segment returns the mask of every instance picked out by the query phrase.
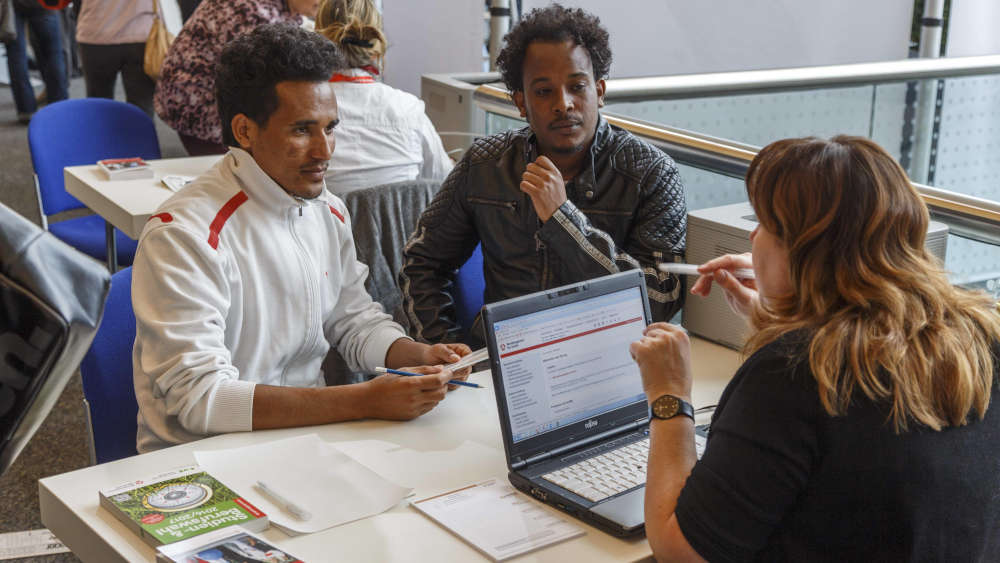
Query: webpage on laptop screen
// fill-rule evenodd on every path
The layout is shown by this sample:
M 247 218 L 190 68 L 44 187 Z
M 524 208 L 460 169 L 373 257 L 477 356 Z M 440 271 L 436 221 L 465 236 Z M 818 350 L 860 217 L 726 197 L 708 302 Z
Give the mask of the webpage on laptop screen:
M 628 351 L 630 343 L 641 338 L 645 323 L 642 296 L 637 287 L 494 323 L 513 442 L 517 442 L 635 402 L 645 400 L 638 368 Z

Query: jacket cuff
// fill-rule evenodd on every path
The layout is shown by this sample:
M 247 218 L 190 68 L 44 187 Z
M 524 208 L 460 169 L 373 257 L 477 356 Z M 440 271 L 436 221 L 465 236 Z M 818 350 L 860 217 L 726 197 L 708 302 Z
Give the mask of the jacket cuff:
M 366 340 L 366 344 L 361 356 L 363 360 L 364 364 L 362 368 L 370 372 L 374 371 L 374 367 L 385 366 L 388 350 L 395 341 L 401 338 L 409 340 L 414 340 L 396 327 L 386 327 L 373 334 Z
M 217 383 L 212 395 L 208 412 L 207 428 L 210 433 L 226 433 L 252 430 L 253 412 L 253 400 L 256 383 L 245 381 L 229 379 L 225 379 Z
M 586 216 L 579 210 L 573 202 L 568 199 L 560 205 L 550 219 L 543 224 L 541 231 L 544 239 L 545 232 L 554 229 L 566 229 L 566 223 L 570 223 L 579 231 L 583 230 L 587 222 Z

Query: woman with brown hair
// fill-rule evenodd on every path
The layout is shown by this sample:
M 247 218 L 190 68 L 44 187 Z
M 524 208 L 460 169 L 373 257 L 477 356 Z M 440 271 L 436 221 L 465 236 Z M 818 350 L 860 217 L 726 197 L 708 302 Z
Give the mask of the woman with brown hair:
M 659 560 L 766 561 L 994 560 L 1000 548 L 1000 408 L 988 408 L 998 386 L 1000 317 L 988 297 L 952 287 L 940 264 L 923 248 L 929 212 L 897 163 L 877 145 L 863 138 L 839 136 L 828 141 L 813 138 L 781 140 L 764 148 L 751 163 L 746 180 L 749 198 L 760 224 L 751 236 L 752 255 L 725 256 L 702 265 L 692 292 L 706 296 L 714 280 L 756 329 L 746 345 L 747 358 L 726 389 L 715 412 L 705 454 L 696 464 L 692 420 L 683 416 L 652 420 L 646 499 L 646 532 L 654 553 Z M 667 395 L 690 401 L 691 378 L 687 335 L 679 328 L 658 322 L 630 349 L 639 366 L 650 402 Z M 739 282 L 729 270 L 752 265 L 757 279 Z
M 327 176 L 328 189 L 336 194 L 381 184 L 424 178 L 443 180 L 453 166 L 434 127 L 424 112 L 424 103 L 413 95 L 391 87 L 379 81 L 388 42 L 382 30 L 382 18 L 372 0 L 321 0 L 314 29 L 338 45 L 351 67 L 340 71 L 331 78 L 337 98 L 340 121 L 336 130 L 337 148 L 330 161 Z

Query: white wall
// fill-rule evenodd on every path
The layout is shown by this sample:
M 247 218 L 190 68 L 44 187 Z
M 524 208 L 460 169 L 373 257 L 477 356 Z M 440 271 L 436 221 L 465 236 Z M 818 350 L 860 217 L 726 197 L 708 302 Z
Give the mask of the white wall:
M 564 0 L 564 5 L 580 7 L 598 16 L 611 33 L 613 60 L 611 75 L 617 77 L 714 72 L 906 59 L 913 4 L 912 0 L 619 0 Z M 524 0 L 524 10 L 549 4 L 542 0 Z
M 755 69 L 903 59 L 907 56 L 913 0 L 563 0 L 565 5 L 579 6 L 599 16 L 611 33 L 614 58 L 611 74 L 616 77 Z M 475 72 L 481 70 L 484 29 L 482 0 L 382 0 L 385 26 L 390 43 L 387 59 L 386 82 L 419 95 L 419 75 L 434 72 Z M 545 0 L 523 0 L 525 11 L 550 3 Z M 997 0 L 953 0 L 953 6 L 964 2 L 997 5 Z M 997 18 L 983 18 L 984 22 L 996 22 Z
M 420 96 L 420 75 L 428 73 L 461 72 L 477 72 L 482 70 L 482 47 L 484 39 L 484 3 L 480 0 L 382 0 L 384 30 L 390 44 L 386 56 L 385 83 Z
M 977 55 L 1000 54 L 1000 34 L 997 29 L 1000 22 L 1000 3 L 996 0 L 952 0 L 949 14 L 947 48 L 947 56 L 972 56 Z

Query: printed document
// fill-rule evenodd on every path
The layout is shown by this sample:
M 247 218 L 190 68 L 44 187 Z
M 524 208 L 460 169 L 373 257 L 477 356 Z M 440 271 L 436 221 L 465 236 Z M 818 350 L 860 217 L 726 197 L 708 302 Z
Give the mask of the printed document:
M 422 500 L 414 501 L 412 506 L 462 538 L 495 561 L 502 561 L 550 545 L 583 535 L 585 530 L 569 522 L 527 496 L 520 493 L 503 479 L 495 478 L 484 482 Z

